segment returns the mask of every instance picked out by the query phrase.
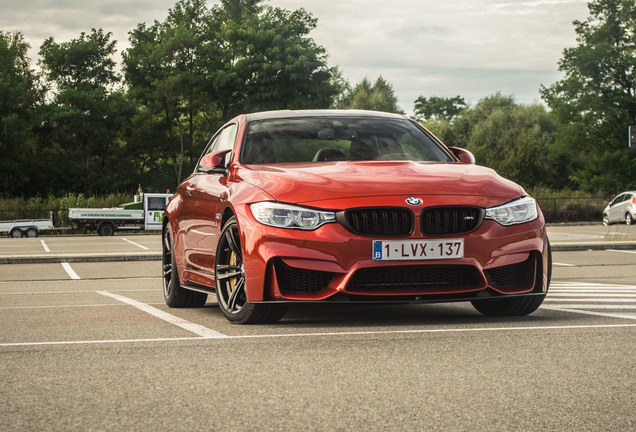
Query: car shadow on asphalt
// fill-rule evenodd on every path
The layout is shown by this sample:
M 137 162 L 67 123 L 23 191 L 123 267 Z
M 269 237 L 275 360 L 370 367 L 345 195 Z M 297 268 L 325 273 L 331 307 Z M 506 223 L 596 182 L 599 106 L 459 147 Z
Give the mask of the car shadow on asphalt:
M 318 328 L 327 325 L 331 327 L 399 327 L 417 325 L 443 326 L 450 325 L 490 325 L 505 326 L 528 325 L 545 325 L 550 323 L 563 322 L 564 317 L 547 311 L 538 311 L 531 315 L 514 317 L 490 317 L 482 315 L 469 304 L 463 303 L 445 303 L 441 304 L 362 305 L 344 304 L 292 305 L 278 325 L 306 328 Z

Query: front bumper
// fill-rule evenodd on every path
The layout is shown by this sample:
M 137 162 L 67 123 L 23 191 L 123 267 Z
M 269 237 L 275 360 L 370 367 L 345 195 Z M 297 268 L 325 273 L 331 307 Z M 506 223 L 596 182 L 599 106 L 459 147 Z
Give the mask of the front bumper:
M 491 220 L 485 220 L 478 229 L 468 234 L 448 236 L 464 238 L 464 257 L 459 259 L 399 261 L 376 261 L 372 260 L 373 240 L 389 240 L 389 238 L 362 236 L 352 233 L 338 223 L 327 224 L 314 231 L 291 230 L 266 227 L 255 221 L 247 209 L 239 220 L 245 255 L 244 260 L 248 302 L 364 301 L 410 301 L 427 302 L 458 301 L 493 297 L 527 295 L 541 295 L 547 292 L 548 246 L 543 215 L 531 222 L 519 225 L 504 227 Z M 417 230 L 412 235 L 400 239 L 440 239 L 421 235 Z

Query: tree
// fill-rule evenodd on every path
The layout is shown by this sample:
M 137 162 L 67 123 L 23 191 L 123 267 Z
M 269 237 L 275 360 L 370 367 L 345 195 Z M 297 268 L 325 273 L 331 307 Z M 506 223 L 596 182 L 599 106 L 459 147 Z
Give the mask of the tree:
M 474 107 L 464 109 L 451 121 L 444 119 L 433 119 L 423 124 L 448 145 L 464 147 L 474 153 L 478 164 L 493 168 L 500 174 L 526 187 L 541 185 L 554 187 L 559 175 L 551 158 L 551 150 L 557 125 L 542 105 L 527 105 L 517 104 L 513 97 L 497 93 L 479 101 Z
M 210 9 L 206 8 L 204 0 L 181 0 L 170 10 L 167 20 L 148 26 L 141 24 L 130 35 L 131 48 L 124 53 L 124 71 L 130 93 L 144 108 L 143 127 L 161 128 L 161 135 L 149 130 L 154 136 L 163 135 L 154 145 L 161 147 L 164 157 L 174 168 L 174 178 L 178 183 L 184 170 L 192 166 L 200 148 L 221 124 L 240 113 L 277 109 L 325 108 L 330 105 L 338 90 L 333 71 L 327 67 L 325 50 L 307 36 L 315 27 L 317 21 L 303 9 L 292 11 L 262 5 L 262 0 L 224 0 Z M 155 115 L 162 120 L 153 122 L 148 121 L 147 114 Z
M 460 96 L 456 96 L 452 98 L 438 97 L 434 96 L 427 98 L 423 96 L 419 96 L 415 101 L 414 106 L 414 118 L 419 121 L 432 120 L 451 120 L 467 107 L 465 100 Z
M 556 139 L 560 154 L 574 155 L 570 168 L 573 172 L 572 179 L 582 188 L 591 191 L 602 190 L 609 193 L 636 187 L 636 153 L 627 149 L 626 139 L 628 127 L 636 124 L 636 3 L 632 0 L 595 0 L 587 4 L 591 15 L 584 21 L 574 21 L 578 46 L 565 49 L 558 68 L 566 75 L 551 86 L 541 88 L 542 97 L 561 123 L 561 130 Z
M 112 58 L 115 51 L 116 42 L 110 40 L 111 34 L 101 30 L 92 29 L 91 34 L 81 33 L 80 37 L 69 42 L 57 43 L 51 38 L 45 40 L 40 49 L 40 65 L 51 86 L 51 102 L 45 107 L 47 120 L 42 141 L 44 148 L 41 152 L 42 159 L 48 159 L 47 174 L 49 188 L 55 185 L 55 192 L 65 191 L 104 192 L 116 190 L 117 186 L 114 181 L 121 161 L 119 156 L 122 144 L 118 135 L 134 110 L 121 92 L 114 90 L 121 78 L 115 71 L 115 63 Z
M 212 44 L 209 26 L 211 16 L 203 0 L 181 0 L 174 5 L 164 23 L 155 22 L 150 28 L 141 23 L 130 35 L 131 48 L 123 53 L 124 73 L 131 97 L 144 107 L 143 114 L 135 119 L 141 121 L 140 126 L 160 129 L 163 133 L 146 129 L 145 134 L 159 138 L 152 142 L 137 142 L 143 159 L 152 154 L 157 155 L 157 149 L 161 156 L 157 159 L 171 165 L 174 173 L 174 179 L 170 184 L 181 181 L 184 162 L 190 164 L 197 155 L 193 143 L 202 137 L 196 136 L 197 124 L 206 104 L 216 99 L 208 92 L 207 83 L 214 78 L 209 70 L 220 67 L 219 52 L 211 49 Z M 158 116 L 159 121 L 148 121 L 148 113 Z
M 354 87 L 345 93 L 337 103 L 335 107 L 341 109 L 359 109 L 380 111 L 398 113 L 404 113 L 398 105 L 398 101 L 394 91 L 392 85 L 380 76 L 373 84 L 366 77 Z
M 22 33 L 5 33 L 0 31 L 0 174 L 0 193 L 17 193 L 16 185 L 24 185 L 29 183 L 31 179 L 32 167 L 31 159 L 34 154 L 33 130 L 36 121 L 37 107 L 43 97 L 36 74 L 31 68 L 27 53 L 29 45 L 25 42 Z M 19 192 L 23 192 L 25 188 L 21 187 Z
M 213 10 L 215 21 L 219 26 L 218 42 L 223 43 L 225 56 L 223 68 L 217 71 L 218 83 L 215 90 L 226 104 L 220 108 L 225 117 L 231 117 L 239 113 L 276 109 L 328 108 L 337 92 L 337 88 L 332 82 L 332 71 L 327 66 L 325 49 L 314 42 L 308 35 L 317 26 L 317 20 L 303 9 L 293 11 L 261 5 L 261 0 L 221 0 L 221 6 Z

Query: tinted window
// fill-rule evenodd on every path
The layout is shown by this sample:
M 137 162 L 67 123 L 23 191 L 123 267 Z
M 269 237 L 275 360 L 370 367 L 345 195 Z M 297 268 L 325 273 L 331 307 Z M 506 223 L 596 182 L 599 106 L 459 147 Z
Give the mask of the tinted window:
M 241 162 L 247 164 L 260 164 L 333 161 L 404 160 L 423 162 L 448 162 L 454 160 L 424 132 L 407 119 L 397 119 L 333 117 L 321 118 L 297 118 L 254 121 L 249 124 L 247 136 L 241 158 Z

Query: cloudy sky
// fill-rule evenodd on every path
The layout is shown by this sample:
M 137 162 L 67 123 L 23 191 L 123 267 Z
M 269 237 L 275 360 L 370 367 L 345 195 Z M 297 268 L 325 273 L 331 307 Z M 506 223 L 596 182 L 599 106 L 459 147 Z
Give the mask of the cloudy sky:
M 548 85 L 562 77 L 556 67 L 564 48 L 576 45 L 573 20 L 584 20 L 588 15 L 587 0 L 268 0 L 267 4 L 292 10 L 303 7 L 318 19 L 318 28 L 310 35 L 330 53 L 329 66 L 339 66 L 345 77 L 354 85 L 366 76 L 372 81 L 381 75 L 394 86 L 401 108 L 411 114 L 414 100 L 419 96 L 462 96 L 471 103 L 499 91 L 506 95 L 514 95 L 520 103 L 541 101 L 538 90 L 541 84 Z M 66 42 L 95 27 L 112 33 L 120 51 L 128 46 L 128 32 L 142 22 L 163 21 L 177 0 L 0 0 L 0 31 L 21 31 L 32 46 L 31 57 L 35 63 L 40 45 L 45 38 L 52 37 L 58 42 Z M 208 6 L 217 1 L 208 0 Z

